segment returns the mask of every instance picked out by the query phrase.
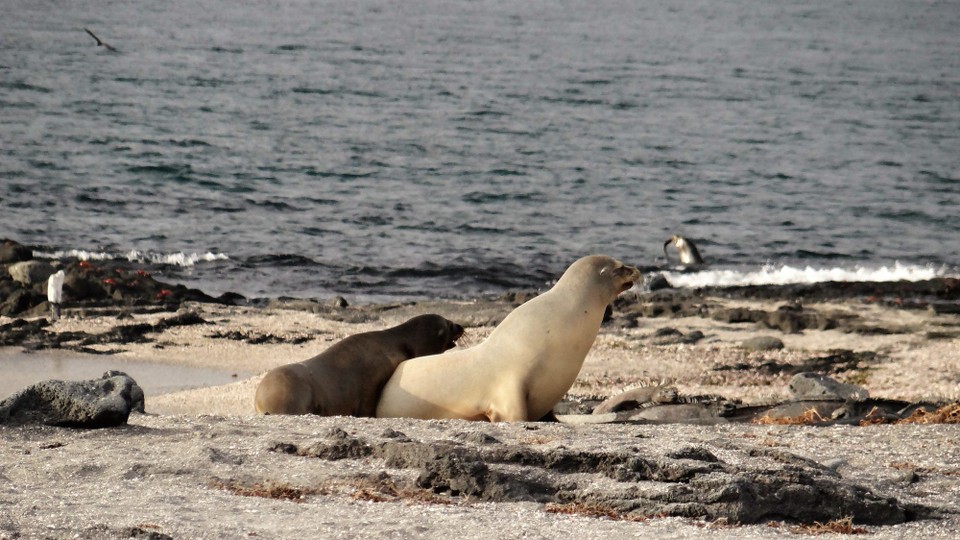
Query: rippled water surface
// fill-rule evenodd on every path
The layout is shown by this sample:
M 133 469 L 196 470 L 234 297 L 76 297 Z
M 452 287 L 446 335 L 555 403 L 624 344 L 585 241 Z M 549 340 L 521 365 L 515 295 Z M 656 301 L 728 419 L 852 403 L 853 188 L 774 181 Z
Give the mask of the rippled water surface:
M 957 271 L 960 242 L 960 3 L 912 0 L 699 1 L 361 2 L 214 0 L 133 2 L 1 0 L 0 50 L 0 234 L 56 253 L 82 249 L 86 253 L 161 261 L 159 271 L 214 293 L 230 290 L 249 295 L 462 296 L 544 284 L 580 255 L 601 251 L 642 266 L 662 263 L 662 241 L 676 232 L 696 240 L 711 266 L 749 271 L 767 263 L 817 268 L 874 267 L 903 263 Z M 97 47 L 85 26 L 120 52 Z

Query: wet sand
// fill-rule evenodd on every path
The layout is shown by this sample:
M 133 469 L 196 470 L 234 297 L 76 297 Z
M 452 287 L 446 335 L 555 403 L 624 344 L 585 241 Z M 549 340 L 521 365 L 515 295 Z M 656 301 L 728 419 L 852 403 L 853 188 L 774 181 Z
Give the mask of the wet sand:
M 225 385 L 240 379 L 248 379 L 253 373 L 193 367 L 177 364 L 120 359 L 110 356 L 99 357 L 67 351 L 47 351 L 26 353 L 10 348 L 3 348 L 9 350 L 0 350 L 0 364 L 5 374 L 0 383 L 0 401 L 28 386 L 44 380 L 82 380 L 99 378 L 106 370 L 121 370 L 135 379 L 149 398 L 180 391 Z

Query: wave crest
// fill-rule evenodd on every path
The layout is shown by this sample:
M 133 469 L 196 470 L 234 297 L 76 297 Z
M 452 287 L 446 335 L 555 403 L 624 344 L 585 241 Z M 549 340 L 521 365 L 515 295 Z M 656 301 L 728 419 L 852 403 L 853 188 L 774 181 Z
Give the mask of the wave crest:
M 36 257 L 52 259 L 75 258 L 82 261 L 101 261 L 125 259 L 130 262 L 189 267 L 201 262 L 208 262 L 231 259 L 226 254 L 209 252 L 203 253 L 185 253 L 181 252 L 169 253 L 146 252 L 138 250 L 131 250 L 125 253 L 111 253 L 72 249 L 61 251 L 35 253 Z
M 818 268 L 807 266 L 802 268 L 785 265 L 780 266 L 769 264 L 765 265 L 758 270 L 706 270 L 692 273 L 664 272 L 664 276 L 675 287 L 693 288 L 708 287 L 721 287 L 755 285 L 780 285 L 827 282 L 859 282 L 922 281 L 946 276 L 948 270 L 944 267 L 936 268 L 932 266 L 913 265 L 897 262 L 890 266 L 884 266 L 873 268 L 859 266 L 852 268 Z

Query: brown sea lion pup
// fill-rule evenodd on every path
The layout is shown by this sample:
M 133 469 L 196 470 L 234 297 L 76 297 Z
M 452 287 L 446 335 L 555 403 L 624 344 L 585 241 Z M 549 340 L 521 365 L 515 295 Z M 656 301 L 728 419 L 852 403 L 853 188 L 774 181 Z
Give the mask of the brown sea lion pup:
M 572 264 L 551 289 L 516 308 L 497 326 L 486 340 L 473 347 L 415 359 L 400 364 L 384 388 L 376 412 L 378 417 L 409 417 L 425 419 L 453 418 L 496 421 L 536 421 L 548 414 L 573 384 L 598 333 L 607 307 L 619 294 L 631 288 L 640 277 L 638 269 L 606 256 L 595 255 L 582 258 Z
M 262 414 L 306 414 L 372 417 L 383 386 L 400 363 L 415 357 L 440 353 L 454 347 L 464 331 L 463 327 L 438 315 L 428 314 L 415 317 L 397 326 L 383 330 L 356 334 L 345 338 L 318 355 L 306 361 L 284 365 L 270 370 L 257 387 L 255 398 L 255 410 Z

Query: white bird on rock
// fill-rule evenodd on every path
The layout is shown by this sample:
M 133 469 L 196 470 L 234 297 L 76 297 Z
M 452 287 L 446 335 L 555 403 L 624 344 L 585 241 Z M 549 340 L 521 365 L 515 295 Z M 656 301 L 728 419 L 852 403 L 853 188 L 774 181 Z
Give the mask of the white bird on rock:
M 59 270 L 48 278 L 47 293 L 47 297 L 51 305 L 54 321 L 59 320 L 61 312 L 62 295 L 62 291 L 65 275 L 63 270 Z

